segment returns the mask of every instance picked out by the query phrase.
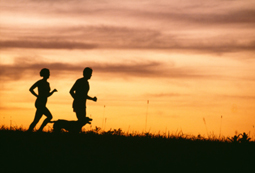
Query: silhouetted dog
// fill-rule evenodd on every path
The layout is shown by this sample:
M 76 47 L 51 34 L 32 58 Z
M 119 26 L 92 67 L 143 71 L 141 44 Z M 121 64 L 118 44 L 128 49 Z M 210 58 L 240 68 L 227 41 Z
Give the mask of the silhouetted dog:
M 72 133 L 79 133 L 84 125 L 87 124 L 91 124 L 92 119 L 91 119 L 87 117 L 85 117 L 85 119 L 81 121 L 69 121 L 60 119 L 56 121 L 50 121 L 50 123 L 54 123 L 53 128 L 53 132 L 61 132 L 62 129 L 64 129 Z

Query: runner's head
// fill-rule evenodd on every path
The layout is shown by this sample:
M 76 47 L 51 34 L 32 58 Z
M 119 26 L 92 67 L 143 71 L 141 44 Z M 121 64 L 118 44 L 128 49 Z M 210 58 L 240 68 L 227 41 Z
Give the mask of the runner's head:
M 43 68 L 40 72 L 40 76 L 44 78 L 48 79 L 50 75 L 50 73 L 49 69 L 45 68 Z
M 89 79 L 90 79 L 92 75 L 92 71 L 94 70 L 90 69 L 92 68 L 86 67 L 83 72 L 83 74 L 84 78 Z

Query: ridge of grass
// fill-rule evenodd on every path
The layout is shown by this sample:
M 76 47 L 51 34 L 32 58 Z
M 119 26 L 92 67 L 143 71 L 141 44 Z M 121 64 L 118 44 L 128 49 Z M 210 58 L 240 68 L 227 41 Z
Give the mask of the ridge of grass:
M 0 172 L 43 172 L 47 173 L 52 172 L 119 172 L 202 172 L 236 172 L 255 171 L 254 165 L 255 159 L 255 142 L 250 140 L 249 137 L 243 134 L 237 135 L 231 138 L 217 138 L 213 136 L 208 138 L 200 136 L 189 136 L 182 133 L 164 135 L 148 133 L 126 133 L 119 129 L 104 131 L 97 127 L 87 131 L 83 131 L 78 134 L 73 134 L 68 132 L 54 133 L 50 130 L 46 132 L 26 132 L 26 128 L 18 127 L 7 128 L 2 126 L 0 129 L 0 162 L 1 160 Z
M 244 132 L 244 133 L 237 134 L 232 137 L 223 137 L 225 136 L 218 137 L 214 135 L 210 135 L 207 137 L 201 136 L 200 134 L 196 136 L 192 135 L 186 135 L 182 132 L 179 132 L 175 134 L 166 133 L 162 134 L 156 134 L 148 132 L 141 132 L 143 133 L 134 132 L 128 133 L 130 132 L 125 132 L 121 129 L 111 129 L 107 131 L 102 130 L 100 127 L 95 127 L 94 129 L 86 130 L 87 131 L 83 130 L 79 133 L 79 135 L 88 135 L 109 136 L 113 136 L 132 137 L 137 138 L 158 139 L 163 139 L 168 140 L 166 139 L 175 140 L 198 141 L 216 142 L 229 143 L 254 143 L 255 141 L 255 140 L 251 140 L 251 139 L 248 134 Z M 25 128 L 16 126 L 9 128 L 5 126 L 1 126 L 0 129 L 0 133 L 5 132 L 18 132 L 22 133 L 28 131 Z M 41 133 L 49 134 L 54 133 L 52 129 L 49 130 Z M 64 134 L 66 134 L 70 133 L 63 130 L 63 131 L 60 133 Z

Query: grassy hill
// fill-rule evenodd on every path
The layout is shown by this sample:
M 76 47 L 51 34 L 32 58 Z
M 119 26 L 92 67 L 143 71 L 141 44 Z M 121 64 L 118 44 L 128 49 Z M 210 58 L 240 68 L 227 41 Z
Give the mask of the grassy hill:
M 255 160 L 255 141 L 244 140 L 240 137 L 236 141 L 234 136 L 231 140 L 225 139 L 205 139 L 201 137 L 169 136 L 152 135 L 148 133 L 142 134 L 125 134 L 120 129 L 106 132 L 102 132 L 97 129 L 77 134 L 44 132 L 40 133 L 34 132 L 26 132 L 21 129 L 11 129 L 2 128 L 0 131 L 0 162 L 1 160 L 0 172 L 52 172 L 56 173 L 61 172 L 156 172 L 240 172 L 255 170 L 254 166 Z

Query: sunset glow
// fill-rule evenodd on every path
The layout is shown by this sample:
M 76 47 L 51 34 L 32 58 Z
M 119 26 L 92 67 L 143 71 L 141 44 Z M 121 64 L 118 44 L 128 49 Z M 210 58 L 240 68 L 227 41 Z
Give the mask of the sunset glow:
M 22 126 L 27 129 L 34 117 L 35 111 L 34 103 L 36 98 L 29 92 L 29 88 L 40 78 L 39 73 L 42 68 L 50 68 L 50 74 L 49 82 L 51 89 L 57 88 L 58 92 L 48 98 L 47 106 L 51 112 L 54 120 L 60 119 L 77 120 L 72 108 L 72 98 L 69 91 L 76 80 L 82 76 L 82 72 L 85 67 L 91 67 L 94 71 L 89 81 L 90 85 L 89 95 L 98 98 L 97 102 L 87 101 L 87 115 L 93 119 L 92 125 L 86 125 L 85 130 L 98 126 L 105 130 L 120 128 L 127 132 L 176 133 L 183 132 L 184 134 L 201 135 L 231 136 L 236 133 L 249 132 L 251 137 L 255 138 L 255 19 L 255 1 L 250 0 L 242 1 L 217 0 L 173 1 L 164 0 L 156 1 L 143 0 L 139 1 L 124 1 L 110 0 L 106 1 L 54 0 L 33 1 L 29 0 L 0 0 L 0 9 L 0 125 L 11 126 Z M 48 124 L 44 130 L 50 129 L 53 124 Z M 42 123 L 44 116 L 37 126 Z

